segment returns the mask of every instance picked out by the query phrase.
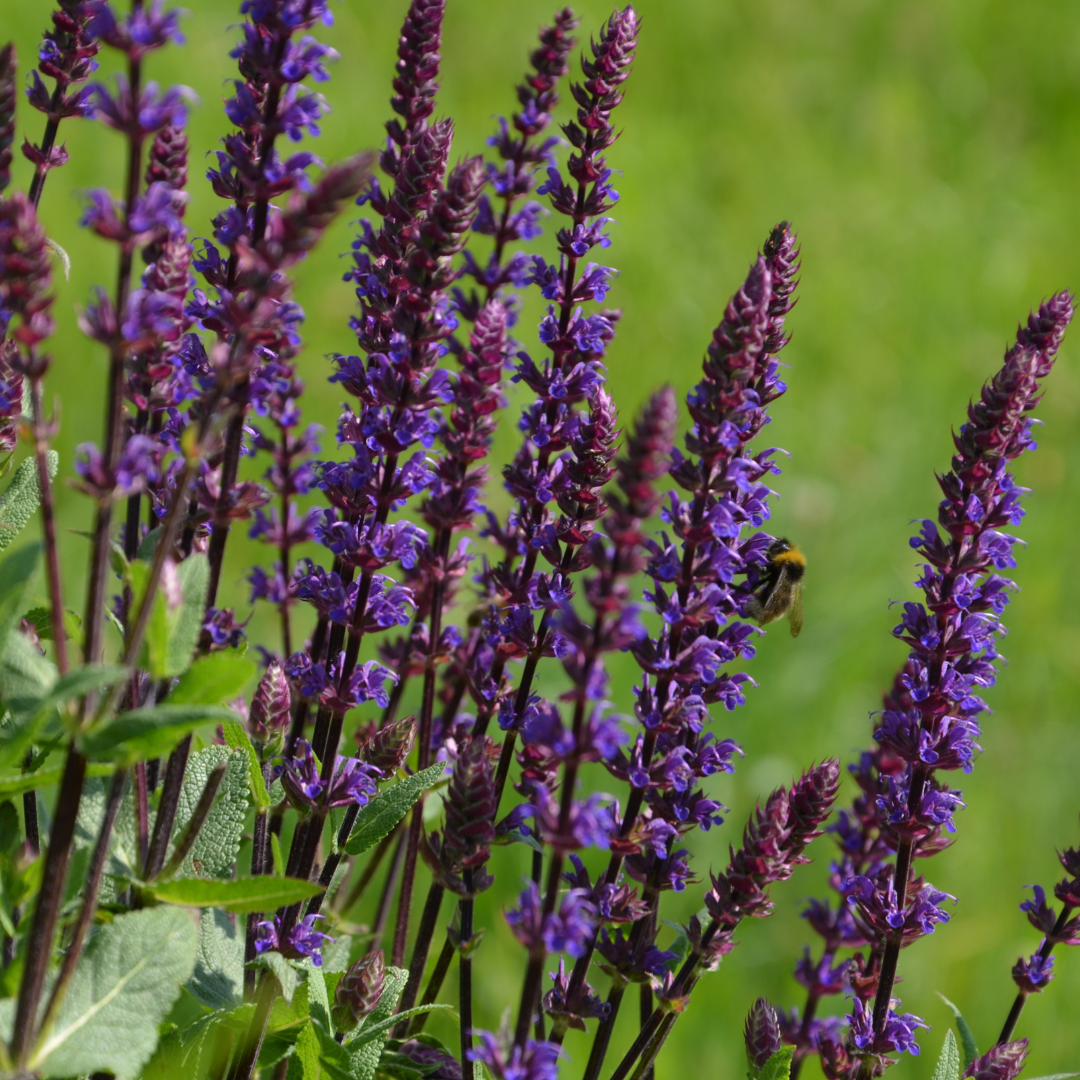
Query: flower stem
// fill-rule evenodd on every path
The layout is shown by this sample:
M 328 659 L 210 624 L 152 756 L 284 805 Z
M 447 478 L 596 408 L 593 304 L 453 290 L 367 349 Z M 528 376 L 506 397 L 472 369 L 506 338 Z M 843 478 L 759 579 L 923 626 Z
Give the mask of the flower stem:
M 112 503 L 107 500 L 99 504 L 95 522 L 85 616 L 84 660 L 87 664 L 98 662 L 101 653 L 105 598 L 111 550 Z M 123 431 L 123 396 L 127 356 L 122 339 L 118 339 L 111 348 L 107 390 L 107 403 L 104 466 L 110 472 L 120 456 Z M 125 190 L 125 225 L 130 227 L 130 220 L 140 185 L 143 137 L 141 130 L 129 135 L 126 185 Z M 133 243 L 127 240 L 121 247 L 114 307 L 119 320 L 125 317 L 130 293 L 133 255 Z M 141 90 L 141 60 L 130 59 L 128 75 L 129 91 L 132 101 L 138 101 Z
M 264 875 L 268 843 L 267 810 L 261 810 L 256 813 L 253 831 L 251 861 L 251 877 Z M 262 918 L 262 912 L 252 912 L 247 915 L 245 934 L 245 967 L 244 974 L 245 996 L 250 996 L 255 988 L 255 970 L 247 966 L 256 958 L 255 942 L 257 933 L 257 924 Z
M 460 899 L 460 933 L 463 948 L 459 960 L 460 1059 L 463 1079 L 473 1072 L 469 1056 L 473 1045 L 472 974 L 469 941 L 473 934 L 473 914 L 474 900 L 472 894 L 474 873 L 468 868 L 463 871 L 462 880 L 467 894 Z
M 598 1024 L 584 1075 L 587 1080 L 594 1080 L 598 1076 L 603 1064 L 614 1028 L 614 1020 L 610 1024 L 605 1020 Z M 607 1001 L 609 1008 L 609 1017 L 617 1016 L 627 985 L 623 980 L 613 984 L 609 991 Z
M 263 1042 L 270 1011 L 277 994 L 277 982 L 268 972 L 263 972 L 260 980 L 255 1003 L 255 1013 L 247 1030 L 243 1045 L 228 1074 L 228 1080 L 249 1080 L 253 1075 Z
M 456 950 L 448 934 L 447 935 L 424 993 L 421 1003 L 425 1005 L 434 1003 L 438 997 Z M 407 1033 L 407 1037 L 413 1037 L 422 1031 L 426 1023 L 429 1013 L 415 1015 L 410 1021 Z
M 403 1012 L 413 1008 L 426 965 L 445 890 L 437 880 L 433 879 L 431 883 L 422 913 L 409 968 L 408 980 L 397 1010 Z
M 127 769 L 118 769 L 113 775 L 101 825 L 88 868 L 82 906 L 41 1023 L 40 1033 L 46 1032 L 54 1019 L 81 955 L 86 936 L 97 909 L 97 899 L 112 832 L 122 799 L 127 778 Z
M 1010 1041 L 1029 995 L 1028 991 L 1020 990 L 1014 1001 L 996 1045 L 1000 1045 Z M 1039 952 L 1040 959 L 1044 961 L 1049 958 L 1073 911 L 1074 907 L 1066 903 L 1058 917 L 1051 934 L 1046 937 Z
M 33 918 L 26 948 L 23 974 L 20 985 L 10 1049 L 11 1058 L 19 1068 L 24 1068 L 32 1045 L 38 1006 L 44 986 L 63 892 L 87 762 L 72 742 L 68 749 Z
M 389 915 L 398 875 L 404 858 L 406 837 L 404 832 L 398 840 L 390 866 L 384 888 L 380 898 L 375 920 L 372 929 L 372 949 L 380 947 Z
M 154 830 L 144 868 L 144 873 L 148 880 L 158 875 L 163 864 L 174 825 L 184 776 L 192 742 L 192 735 L 187 735 L 170 754 L 167 762 Z
M 345 913 L 352 909 L 362 898 L 391 845 L 396 842 L 400 831 L 399 825 L 378 844 L 346 899 L 341 905 L 335 904 L 335 910 Z
M 353 803 L 347 809 L 338 832 L 337 845 L 338 850 L 328 856 L 322 868 L 319 879 L 319 884 L 323 887 L 324 891 L 309 900 L 306 912 L 308 916 L 319 912 L 341 860 L 341 851 L 348 839 L 360 809 L 359 805 Z
M 175 847 L 173 854 L 161 875 L 167 879 L 179 870 L 195 842 L 208 816 L 227 768 L 227 762 L 221 761 L 208 776 L 196 807 L 181 838 Z
M 39 205 L 46 177 L 50 169 L 48 163 L 58 130 L 60 121 L 54 115 L 63 100 L 64 92 L 61 86 L 57 85 L 54 89 L 50 102 L 50 114 L 45 127 L 40 148 L 42 160 L 35 166 L 35 171 L 27 194 L 36 209 Z
M 48 468 L 48 429 L 43 417 L 42 394 L 42 376 L 30 378 L 31 403 L 33 423 L 32 432 L 34 438 L 46 565 L 53 633 L 54 654 L 58 670 L 62 676 L 68 672 L 68 662 L 62 586 L 61 582 L 51 479 Z
M 432 591 L 428 649 L 425 666 L 418 734 L 418 772 L 430 765 L 436 675 L 435 658 L 438 652 L 441 629 L 442 610 L 445 596 L 444 581 L 441 577 L 435 581 Z M 414 807 L 409 830 L 392 952 L 393 962 L 398 967 L 404 962 L 416 868 L 423 825 L 424 793 Z M 436 559 L 444 563 L 450 544 L 450 529 L 442 529 L 437 539 Z M 426 937 L 419 936 L 414 946 L 414 958 L 419 951 L 426 961 L 433 925 L 428 930 Z M 414 996 L 418 985 L 413 980 L 411 964 L 406 994 L 411 986 Z

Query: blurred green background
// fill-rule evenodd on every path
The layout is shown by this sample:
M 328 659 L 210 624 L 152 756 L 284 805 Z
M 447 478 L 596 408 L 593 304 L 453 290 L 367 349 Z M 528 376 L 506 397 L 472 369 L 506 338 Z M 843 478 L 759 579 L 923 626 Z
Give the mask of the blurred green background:
M 795 539 L 807 554 L 806 629 L 794 642 L 783 626 L 762 642 L 747 707 L 717 717 L 716 731 L 740 739 L 748 754 L 735 775 L 714 785 L 732 811 L 724 828 L 696 838 L 700 869 L 723 862 L 756 798 L 827 754 L 848 760 L 869 742 L 869 719 L 904 652 L 892 639 L 889 602 L 912 597 L 911 519 L 933 514 L 938 498 L 933 472 L 948 467 L 951 429 L 997 364 L 1019 318 L 1051 292 L 1080 283 L 1080 9 L 1063 0 L 644 0 L 639 57 L 617 120 L 624 133 L 609 159 L 622 172 L 613 246 L 604 256 L 622 271 L 610 300 L 626 311 L 609 358 L 610 384 L 625 418 L 660 381 L 687 391 L 723 305 L 775 221 L 791 218 L 804 245 L 801 299 L 790 320 L 790 393 L 776 405 L 767 437 L 790 452 L 770 529 Z M 984 1050 L 995 1038 L 1014 994 L 1008 968 L 1039 941 L 1017 909 L 1025 883 L 1057 880 L 1054 848 L 1080 844 L 1077 528 L 1080 523 L 1080 330 L 1073 329 L 1047 387 L 1039 452 L 1019 464 L 1020 481 L 1032 488 L 1002 673 L 974 775 L 957 779 L 967 801 L 954 847 L 926 870 L 935 884 L 959 896 L 954 920 L 901 957 L 903 1006 L 932 1022 L 921 1059 L 904 1058 L 896 1077 L 929 1076 L 949 1017 L 935 990 L 962 1006 Z M 808 936 L 799 899 L 821 891 L 831 849 L 821 840 L 814 864 L 775 890 L 774 918 L 740 928 L 738 949 L 700 986 L 659 1063 L 658 1074 L 737 1078 L 744 1073 L 741 1020 L 758 993 L 785 1007 L 803 998 L 789 971 Z M 97 281 L 113 286 L 115 250 L 78 229 L 79 189 L 102 184 L 119 191 L 124 153 L 119 137 L 95 124 L 70 122 L 63 129 L 73 162 L 50 178 L 41 209 L 48 231 L 73 257 L 71 282 L 58 285 L 59 331 L 49 388 L 62 405 L 61 453 L 68 473 L 76 444 L 101 438 L 104 353 L 75 330 L 73 313 Z M 456 156 L 481 151 L 498 113 L 508 112 L 536 29 L 551 11 L 537 0 L 449 0 L 439 110 L 457 119 Z M 404 0 L 379 4 L 345 0 L 320 36 L 342 53 L 324 90 L 333 108 L 316 149 L 327 161 L 380 142 Z M 202 177 L 201 159 L 226 128 L 221 106 L 238 16 L 234 5 L 188 0 L 187 45 L 152 56 L 150 76 L 193 86 L 202 102 L 192 113 L 192 228 L 205 235 L 218 204 Z M 351 230 L 342 221 L 299 273 L 298 297 L 306 309 L 308 416 L 332 427 L 338 395 L 326 382 L 325 353 L 350 350 L 351 290 L 340 281 Z M 1032 1038 L 1030 1077 L 1080 1067 L 1080 957 L 1062 952 L 1056 982 L 1026 1010 L 1017 1033 Z M 514 855 L 503 854 L 499 886 L 483 905 L 490 936 L 480 954 L 479 1019 L 489 1027 L 518 995 L 520 957 L 497 913 L 515 883 Z M 50 4 L 0 0 L 0 23 L 29 65 Z M 237 542 L 226 575 L 227 599 L 248 612 L 244 567 L 264 552 Z M 82 592 L 84 541 L 69 535 L 63 569 L 73 605 Z M 87 502 L 67 489 L 59 497 L 63 526 L 86 528 Z M 614 662 L 616 704 L 629 708 L 634 668 Z M 610 11 L 606 2 L 580 3 L 586 37 Z M 700 901 L 692 888 L 664 913 L 685 919 Z M 539 307 L 531 300 L 520 333 L 530 348 Z M 574 1035 L 567 1043 L 575 1076 L 588 1052 Z M 512 451 L 515 430 L 510 416 L 499 435 L 502 460 Z M 251 636 L 272 640 L 273 621 L 258 612 Z M 626 1015 L 616 1041 L 632 1038 L 633 1016 Z

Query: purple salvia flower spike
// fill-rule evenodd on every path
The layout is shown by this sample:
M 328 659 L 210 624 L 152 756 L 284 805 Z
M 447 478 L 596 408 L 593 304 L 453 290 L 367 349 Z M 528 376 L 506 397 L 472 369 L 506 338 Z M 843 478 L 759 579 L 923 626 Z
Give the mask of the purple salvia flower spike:
M 909 790 L 906 820 L 890 820 L 890 828 L 900 830 L 895 875 L 878 875 L 873 898 L 860 878 L 856 888 L 864 894 L 859 904 L 884 947 L 873 1013 L 873 1039 L 867 1036 L 869 1048 L 887 1040 L 895 1018 L 890 1002 L 899 948 L 947 917 L 939 906 L 944 894 L 910 880 L 911 860 L 923 838 L 936 837 L 942 822 L 940 799 L 923 799 L 938 769 L 971 769 L 979 730 L 978 716 L 988 708 L 978 693 L 995 682 L 996 640 L 1001 631 L 999 616 L 1008 598 L 995 571 L 1015 565 L 1010 552 L 1014 539 L 999 530 L 1020 520 L 1019 496 L 1006 465 L 1032 444 L 1028 414 L 1039 401 L 1039 380 L 1047 375 L 1073 311 L 1071 296 L 1063 292 L 1042 305 L 1018 331 L 1016 344 L 1008 351 L 1002 368 L 983 389 L 980 399 L 969 408 L 968 421 L 956 435 L 952 471 L 938 479 L 943 495 L 936 525 L 928 520 L 912 543 L 929 562 L 920 581 L 927 605 L 906 603 L 903 621 L 893 632 L 912 649 L 903 680 L 912 697 L 908 709 L 886 711 L 874 736 L 907 763 L 907 772 L 896 779 Z M 1049 957 L 1038 956 L 1029 962 L 1020 961 L 1014 974 L 1022 990 L 1040 988 L 1050 978 Z M 865 1012 L 851 1014 L 864 1025 Z
M 39 48 L 38 70 L 31 73 L 31 83 L 26 93 L 31 106 L 46 115 L 47 121 L 41 143 L 36 145 L 24 138 L 22 153 L 35 166 L 29 194 L 32 202 L 38 204 L 48 171 L 66 163 L 68 159 L 66 145 L 55 145 L 59 126 L 63 118 L 91 116 L 90 88 L 73 89 L 90 77 L 98 67 L 95 58 L 101 46 L 92 29 L 93 15 L 91 5 L 73 0 L 60 0 L 60 5 L 52 14 L 53 28 L 46 32 Z M 41 75 L 54 81 L 54 88 L 50 94 Z
M 412 0 L 398 40 L 397 74 L 393 82 L 394 95 L 391 99 L 391 106 L 401 119 L 392 119 L 385 124 L 390 139 L 379 161 L 383 169 L 392 179 L 397 177 L 404 154 L 426 128 L 428 119 L 433 111 L 438 82 L 440 59 L 439 51 L 445 0 Z
M 28 197 L 20 192 L 15 192 L 0 203 L 0 318 L 9 337 L 26 350 L 33 350 L 54 331 L 55 326 L 52 314 L 51 275 L 51 254 L 44 230 Z M 18 320 L 16 325 L 9 324 L 12 319 Z
M 793 234 L 786 223 L 776 228 L 728 307 L 707 351 L 702 380 L 686 399 L 694 425 L 686 439 L 687 456 L 674 450 L 670 476 L 691 495 L 684 501 L 674 492 L 661 516 L 673 532 L 648 543 L 646 569 L 655 584 L 645 595 L 661 617 L 662 632 L 654 639 L 643 633 L 629 635 L 628 646 L 647 676 L 637 690 L 637 714 L 643 730 L 629 754 L 617 754 L 608 768 L 631 784 L 631 794 L 616 837 L 607 880 L 623 866 L 656 899 L 666 890 L 682 890 L 693 878 L 685 850 L 675 843 L 686 830 L 718 824 L 723 807 L 696 787 L 696 780 L 719 770 L 731 771 L 738 744 L 701 734 L 709 704 L 720 701 L 730 710 L 742 703 L 747 675 L 722 672 L 722 667 L 739 657 L 753 657 L 752 628 L 740 621 L 746 589 L 754 588 L 769 537 L 743 538 L 743 527 L 760 526 L 768 514 L 768 490 L 761 480 L 776 469 L 769 451 L 753 454 L 747 446 L 768 420 L 766 405 L 784 392 L 774 352 L 786 343 L 782 324 L 792 305 L 798 254 Z M 737 880 L 715 879 L 711 929 L 692 924 L 701 960 L 709 966 L 731 947 L 730 931 L 745 915 L 770 913 L 766 887 L 779 876 L 756 881 L 735 859 L 731 870 Z M 788 837 L 795 823 L 787 823 L 787 792 L 779 792 L 755 826 L 767 834 L 777 827 Z M 601 1026 L 588 1076 L 593 1080 L 603 1059 L 620 998 L 613 996 L 612 1016 Z M 658 992 L 670 1008 L 682 1000 L 686 985 L 660 980 Z M 795 843 L 776 873 L 787 876 L 801 856 L 801 845 Z M 644 1032 L 616 1072 L 621 1079 L 645 1044 Z M 835 793 L 837 766 L 831 762 L 824 793 L 828 804 Z M 649 920 L 640 919 L 636 934 L 650 933 Z M 747 586 L 735 585 L 736 574 L 747 576 Z M 574 970 L 577 980 L 585 978 L 583 963 Z M 656 1033 L 655 1053 L 667 1032 Z
M 495 1080 L 557 1080 L 558 1064 L 561 1054 L 560 1048 L 554 1042 L 527 1040 L 523 1046 L 511 1045 L 504 1032 L 498 1037 L 484 1031 L 477 1031 L 478 1045 L 469 1055 L 469 1060 L 482 1063 Z
M 831 883 L 850 903 L 834 908 L 813 901 L 806 915 L 826 944 L 820 962 L 800 961 L 798 978 L 809 989 L 806 1010 L 785 1022 L 785 1037 L 796 1044 L 793 1078 L 806 1054 L 819 1051 L 827 1074 L 839 1078 L 855 1067 L 841 1044 L 841 1035 L 813 1018 L 820 997 L 839 992 L 843 981 L 856 997 L 848 1018 L 863 1080 L 884 1070 L 886 1052 L 916 1048 L 913 1033 L 922 1021 L 894 1010 L 891 995 L 899 950 L 950 917 L 943 902 L 953 899 L 912 874 L 912 855 L 931 856 L 947 846 L 955 810 L 964 806 L 960 792 L 950 790 L 934 774 L 939 770 L 972 769 L 980 714 L 988 708 L 979 694 L 995 682 L 996 640 L 1012 583 L 995 572 L 1015 565 L 1011 552 L 1015 540 L 999 530 L 1020 520 L 1019 491 L 1006 469 L 1009 462 L 1032 445 L 1028 413 L 1039 400 L 1039 380 L 1047 375 L 1072 313 L 1072 298 L 1064 292 L 1050 299 L 1020 329 L 1002 367 L 968 411 L 968 421 L 956 435 L 952 470 L 938 479 L 943 495 L 936 524 L 928 520 L 911 543 L 928 561 L 919 582 L 927 602 L 906 604 L 896 634 L 912 651 L 889 693 L 875 730 L 876 748 L 851 767 L 862 793 L 832 828 L 842 848 Z M 1039 888 L 1023 908 L 1045 936 L 1041 950 L 1013 968 L 1019 992 L 1000 1040 L 1008 1040 L 1028 994 L 1041 990 L 1052 976 L 1051 950 L 1058 921 Z M 858 952 L 842 974 L 834 964 L 838 948 L 874 947 L 870 960 Z M 896 866 L 885 861 L 896 852 Z
M 484 736 L 470 740 L 458 750 L 449 787 L 444 797 L 446 820 L 442 838 L 435 832 L 429 836 L 425 855 L 443 887 L 464 898 L 470 898 L 490 887 L 494 879 L 483 869 L 490 856 L 490 850 L 495 838 L 494 824 L 494 779 L 491 758 L 491 741 Z M 463 876 L 466 870 L 470 872 L 468 880 Z
M 986 1053 L 976 1059 L 965 1069 L 963 1076 L 972 1080 L 1016 1080 L 1023 1068 L 1028 1054 L 1028 1039 L 1021 1039 L 1016 1041 L 999 1042 Z
M 639 1054 L 645 1053 L 638 1067 L 643 1069 L 655 1059 L 685 1001 L 704 970 L 714 970 L 724 956 L 734 948 L 734 931 L 744 918 L 765 918 L 773 912 L 769 892 L 772 884 L 789 878 L 797 866 L 805 863 L 803 852 L 807 837 L 814 835 L 829 815 L 838 789 L 839 764 L 834 758 L 808 770 L 790 789 L 781 787 L 773 791 L 763 807 L 759 805 L 745 827 L 741 849 L 732 851 L 730 862 L 723 874 L 710 874 L 711 886 L 703 900 L 711 921 L 705 927 L 695 915 L 686 928 L 691 951 L 676 975 L 669 971 L 660 985 L 660 1004 L 642 1028 L 641 1035 L 612 1075 L 613 1080 L 624 1080 Z

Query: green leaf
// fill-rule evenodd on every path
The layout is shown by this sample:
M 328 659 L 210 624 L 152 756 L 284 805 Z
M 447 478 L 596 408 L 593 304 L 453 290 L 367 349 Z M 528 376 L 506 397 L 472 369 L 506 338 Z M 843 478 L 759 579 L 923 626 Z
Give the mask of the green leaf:
M 352 1075 L 349 1056 L 345 1049 L 335 1041 L 334 1037 L 320 1026 L 316 1024 L 316 1032 L 320 1041 L 320 1062 L 324 1080 L 352 1080 Z
M 0 652 L 0 697 L 12 712 L 25 715 L 28 711 L 33 711 L 39 701 L 50 691 L 57 681 L 58 673 L 54 665 L 48 661 L 21 631 L 14 629 L 8 635 Z
M 932 1075 L 932 1080 L 960 1080 L 961 1072 L 960 1056 L 955 1037 L 951 1029 L 946 1031 L 945 1039 L 941 1053 Z
M 223 723 L 223 733 L 227 745 L 235 749 L 243 751 L 247 759 L 251 791 L 257 811 L 270 808 L 270 799 L 266 786 L 262 768 L 249 737 L 240 724 L 234 720 Z
M 181 674 L 189 667 L 201 633 L 209 578 L 209 563 L 206 555 L 192 555 L 179 564 L 177 569 L 183 601 L 171 626 L 165 665 L 165 676 L 170 677 Z
M 175 567 L 180 589 L 180 603 L 170 604 L 160 586 L 153 600 L 139 665 L 147 670 L 156 678 L 170 678 L 181 674 L 190 667 L 201 630 L 209 572 L 207 557 L 203 555 L 192 555 Z M 135 598 L 141 598 L 149 581 L 150 567 L 149 562 L 135 561 L 127 568 Z
M 6 640 L 10 632 L 17 627 L 26 607 L 26 596 L 32 584 L 42 550 L 42 544 L 35 542 L 21 548 L 0 561 L 0 641 Z M 6 534 L 4 529 L 0 527 L 0 551 L 10 543 L 10 539 L 5 540 Z M 3 522 L 3 504 L 0 496 L 0 526 Z
M 212 1052 L 217 1042 L 216 1038 L 208 1044 L 207 1039 L 213 1030 L 236 1022 L 235 1012 L 231 1014 L 212 1013 L 170 1032 L 162 1038 L 154 1054 L 143 1070 L 141 1080 L 176 1080 L 177 1076 L 188 1080 L 209 1080 L 221 1069 L 210 1070 L 212 1060 L 204 1060 L 204 1048 Z M 254 1005 L 240 1006 L 247 1011 L 246 1019 L 249 1025 Z
M 295 1048 L 289 1062 L 285 1080 L 320 1080 L 321 1073 L 320 1058 L 320 1041 L 314 1025 L 309 1021 L 301 1029 L 295 1044 Z
M 136 558 L 147 563 L 152 563 L 156 550 L 158 541 L 162 535 L 163 531 L 163 526 L 157 526 L 146 534 L 141 540 L 136 553 Z
M 40 639 L 44 641 L 51 641 L 55 639 L 52 622 L 52 614 L 50 608 L 40 607 L 35 607 L 24 613 L 23 618 L 34 626 Z M 69 610 L 64 610 L 64 629 L 66 637 L 81 646 L 82 642 L 82 620 L 76 612 Z
M 158 1042 L 158 1027 L 171 1008 L 194 967 L 197 941 L 195 927 L 185 913 L 165 908 L 122 913 L 93 936 L 72 979 L 54 1024 L 39 1040 L 31 1055 L 29 1067 L 47 1077 L 65 1077 L 104 1071 L 112 1072 L 117 1080 L 134 1080 Z
M 359 855 L 386 837 L 424 792 L 438 782 L 445 771 L 446 765 L 440 762 L 399 782 L 374 798 L 360 810 L 353 829 L 345 845 L 345 851 L 350 855 Z
M 408 971 L 395 967 L 387 967 L 384 990 L 377 1006 L 345 1046 L 349 1059 L 350 1070 L 354 1080 L 374 1080 L 377 1067 L 385 1045 L 387 1035 L 385 1030 L 362 1043 L 355 1041 L 365 1032 L 377 1026 L 395 1022 L 394 1012 L 408 979 Z
M 261 876 L 230 881 L 219 881 L 188 878 L 152 885 L 146 890 L 158 900 L 182 906 L 216 908 L 235 913 L 273 911 L 279 907 L 301 902 L 321 892 L 319 884 L 300 879 Z
M 1072 1078 L 1080 1077 L 1080 1073 L 1076 1072 L 1052 1074 L 1034 1078 L 1030 1078 L 1030 1080 L 1072 1080 Z
M 336 986 L 336 982 L 328 977 L 332 974 L 342 974 L 349 968 L 353 937 L 348 934 L 342 932 L 338 929 L 331 942 L 325 943 L 322 950 L 323 963 L 321 968 L 328 985 L 328 992 Z
M 116 665 L 87 664 L 58 679 L 52 688 L 46 700 L 48 704 L 56 704 L 83 697 L 87 693 L 110 687 L 122 681 L 131 674 L 128 668 Z
M 270 971 L 279 983 L 284 1001 L 290 1003 L 296 990 L 299 979 L 297 971 L 287 959 L 277 952 L 269 951 L 257 956 L 248 966 L 256 968 L 264 968 Z
M 240 753 L 225 746 L 210 746 L 191 756 L 188 763 L 178 804 L 174 835 L 179 839 L 194 812 L 209 776 L 220 763 L 226 762 L 227 768 L 212 807 L 182 867 L 181 875 L 188 877 L 215 878 L 230 877 L 239 851 L 249 804 L 247 759 Z
M 304 965 L 307 970 L 307 980 L 310 1015 L 328 1032 L 333 1034 L 333 1027 L 330 1016 L 330 1004 L 325 979 L 321 968 L 315 966 L 309 958 Z
M 244 929 L 242 921 L 232 919 L 225 911 L 218 909 L 203 910 L 199 929 L 198 946 L 194 971 L 186 985 L 188 990 L 205 1005 L 215 1009 L 230 1009 L 241 1004 L 243 999 Z
M 365 1026 L 358 1030 L 348 1044 L 350 1048 L 358 1048 L 384 1035 L 401 1020 L 436 1010 L 451 1009 L 452 1005 L 445 1003 L 431 1003 L 401 1011 L 376 1024 L 371 1024 L 371 1018 Z M 779 1050 L 774 1058 L 785 1054 L 785 1050 L 789 1049 L 787 1067 L 790 1072 L 790 1058 L 794 1051 L 794 1047 Z M 788 1072 L 769 1075 L 766 1080 L 780 1080 L 788 1075 Z M 764 1070 L 761 1077 L 766 1077 Z
M 0 719 L 0 767 L 20 765 L 31 745 L 59 739 L 63 733 L 59 726 L 58 718 L 40 709 L 40 703 L 49 693 L 57 678 L 57 669 L 30 642 L 17 628 L 8 634 L 0 659 L 0 696 L 7 711 Z M 49 730 L 50 719 L 57 721 Z
M 795 1046 L 784 1046 L 769 1058 L 760 1070 L 750 1072 L 755 1080 L 789 1080 Z
M 938 996 L 953 1013 L 963 1049 L 963 1061 L 965 1069 L 970 1066 L 979 1055 L 975 1038 L 968 1024 L 957 1006 L 938 991 Z
M 14 764 L 16 752 L 27 748 L 33 741 L 57 738 L 63 733 L 63 720 L 57 710 L 59 706 L 90 691 L 122 681 L 128 674 L 127 669 L 115 666 L 87 665 L 53 682 L 55 671 L 40 655 L 18 629 L 9 632 L 7 656 L 18 656 L 26 662 L 29 678 L 22 693 L 8 679 L 8 689 L 14 691 L 7 698 L 12 745 L 7 745 L 7 729 L 0 730 L 0 768 L 9 763 Z M 43 735 L 43 729 L 49 730 L 49 735 Z
M 40 491 L 36 459 L 27 457 L 17 468 L 10 483 L 0 499 L 0 551 L 9 547 L 36 512 L 40 503 Z M 59 457 L 55 451 L 47 451 L 47 468 L 50 478 L 55 477 L 58 467 Z
M 166 699 L 169 704 L 222 704 L 235 698 L 255 674 L 257 669 L 255 664 L 230 650 L 207 655 L 196 660 L 181 677 Z
M 0 778 L 0 798 L 32 791 L 58 783 L 63 775 L 64 766 L 58 765 L 21 775 Z M 109 776 L 114 771 L 112 766 L 107 764 L 92 764 L 87 767 L 87 778 Z
M 187 734 L 208 724 L 235 718 L 235 714 L 225 707 L 206 705 L 177 705 L 165 703 L 121 714 L 95 727 L 79 736 L 78 742 L 81 752 L 88 757 L 115 760 L 119 763 L 130 763 L 165 755 Z

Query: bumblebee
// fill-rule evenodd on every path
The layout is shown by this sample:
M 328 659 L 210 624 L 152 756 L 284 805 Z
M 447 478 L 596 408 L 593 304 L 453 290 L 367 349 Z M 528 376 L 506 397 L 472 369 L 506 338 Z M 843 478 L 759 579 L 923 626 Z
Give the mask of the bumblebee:
M 747 608 L 748 614 L 762 626 L 781 618 L 788 616 L 792 638 L 798 636 L 803 624 L 803 610 L 802 593 L 806 559 L 799 549 L 785 538 L 778 538 L 767 549 L 768 565 L 757 588 L 751 598 Z

